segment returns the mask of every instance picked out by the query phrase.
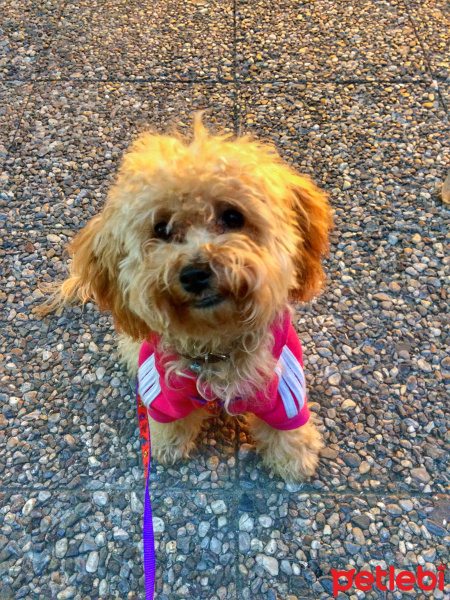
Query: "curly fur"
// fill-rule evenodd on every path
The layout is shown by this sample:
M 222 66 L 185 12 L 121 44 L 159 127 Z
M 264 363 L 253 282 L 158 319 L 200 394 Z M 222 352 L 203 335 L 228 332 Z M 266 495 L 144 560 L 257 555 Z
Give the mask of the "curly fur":
M 188 362 L 183 356 L 201 356 L 211 352 L 229 355 L 231 360 L 209 366 L 198 380 L 199 392 L 205 384 L 227 405 L 232 397 L 249 395 L 271 377 L 275 366 L 271 351 L 270 324 L 284 312 L 292 300 L 308 300 L 321 289 L 324 281 L 322 258 L 327 253 L 331 215 L 326 196 L 308 178 L 301 176 L 283 161 L 273 147 L 248 137 L 210 136 L 196 116 L 193 141 L 174 135 L 143 134 L 133 145 L 123 161 L 102 213 L 92 219 L 74 239 L 69 248 L 72 259 L 69 278 L 60 286 L 51 306 L 61 306 L 75 300 L 94 300 L 103 309 L 112 312 L 116 330 L 129 340 L 121 342 L 123 357 L 130 369 L 135 370 L 138 343 L 155 331 L 160 337 L 162 350 L 178 357 L 167 365 L 167 375 L 185 372 Z M 223 299 L 218 306 L 200 309 L 194 306 L 193 297 L 180 283 L 180 270 L 194 262 L 209 265 L 214 279 L 213 292 Z M 228 230 L 221 224 L 220 215 L 229 208 L 239 211 L 244 216 L 244 226 L 237 231 Z M 170 240 L 161 239 L 155 232 L 155 225 L 163 221 L 172 234 Z

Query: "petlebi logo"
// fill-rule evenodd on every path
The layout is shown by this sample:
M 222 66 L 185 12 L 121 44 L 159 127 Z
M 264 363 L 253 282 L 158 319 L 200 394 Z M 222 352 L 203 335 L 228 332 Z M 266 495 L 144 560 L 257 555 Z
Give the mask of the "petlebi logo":
M 344 571 L 339 571 L 335 569 L 330 570 L 333 581 L 333 596 L 336 597 L 340 591 L 348 591 L 353 585 L 359 590 L 364 591 L 368 591 L 372 590 L 374 586 L 381 591 L 393 591 L 396 589 L 402 591 L 409 591 L 413 590 L 415 584 L 421 591 L 430 591 L 435 589 L 444 590 L 444 581 L 445 565 L 440 564 L 437 568 L 438 575 L 429 570 L 424 570 L 421 565 L 418 566 L 415 573 L 411 571 L 401 571 L 396 574 L 394 566 L 389 566 L 387 571 L 382 569 L 380 566 L 376 566 L 375 575 L 368 571 L 361 571 L 357 573 L 355 569 Z M 340 581 L 345 578 L 345 582 Z M 427 583 L 423 580 L 428 579 Z

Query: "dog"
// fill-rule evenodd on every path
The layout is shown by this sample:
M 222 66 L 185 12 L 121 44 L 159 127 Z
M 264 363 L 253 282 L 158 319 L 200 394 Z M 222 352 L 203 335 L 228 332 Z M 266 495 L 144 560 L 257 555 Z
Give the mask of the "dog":
M 148 409 L 153 457 L 165 465 L 189 457 L 204 421 L 222 409 L 231 415 L 244 413 L 265 465 L 286 481 L 300 481 L 314 474 L 323 442 L 308 410 L 300 342 L 291 323 L 291 302 L 311 300 L 324 284 L 323 258 L 327 253 L 332 214 L 326 194 L 282 160 L 274 147 L 247 136 L 213 135 L 203 126 L 201 114 L 194 116 L 194 137 L 190 141 L 176 132 L 170 135 L 142 134 L 123 159 L 104 208 L 75 237 L 68 249 L 72 258 L 69 277 L 58 288 L 49 308 L 61 307 L 76 300 L 93 301 L 112 314 L 116 331 L 120 334 L 119 351 L 131 374 L 138 374 L 139 396 Z

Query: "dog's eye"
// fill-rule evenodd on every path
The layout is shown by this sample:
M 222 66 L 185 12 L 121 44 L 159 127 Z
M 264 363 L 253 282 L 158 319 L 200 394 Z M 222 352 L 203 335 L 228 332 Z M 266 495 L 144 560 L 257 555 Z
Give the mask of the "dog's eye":
M 168 228 L 168 224 L 165 220 L 160 222 L 156 223 L 154 227 L 154 233 L 156 238 L 166 241 L 171 240 L 169 239 L 173 236 Z
M 242 228 L 245 223 L 244 215 L 243 217 L 242 213 L 235 209 L 226 209 L 222 215 L 221 219 L 224 225 L 229 229 L 237 230 Z

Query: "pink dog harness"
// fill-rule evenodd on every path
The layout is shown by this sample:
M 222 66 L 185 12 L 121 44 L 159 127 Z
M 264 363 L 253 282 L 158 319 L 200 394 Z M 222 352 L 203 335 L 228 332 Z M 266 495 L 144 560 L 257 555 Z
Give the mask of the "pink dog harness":
M 286 311 L 281 324 L 273 325 L 271 330 L 274 337 L 273 356 L 278 360 L 272 379 L 266 387 L 250 397 L 234 399 L 228 408 L 235 414 L 246 412 L 253 413 L 272 427 L 279 430 L 288 430 L 295 429 L 305 424 L 309 418 L 309 412 L 306 401 L 306 387 L 303 369 L 302 348 Z M 194 410 L 203 406 L 216 415 L 222 403 L 215 397 L 202 398 L 197 388 L 195 375 L 190 373 L 185 376 L 172 375 L 169 388 L 164 379 L 164 360 L 158 350 L 158 337 L 153 335 L 150 341 L 144 341 L 140 350 L 138 380 L 138 398 L 147 409 L 149 414 L 156 422 L 167 423 L 186 417 Z

